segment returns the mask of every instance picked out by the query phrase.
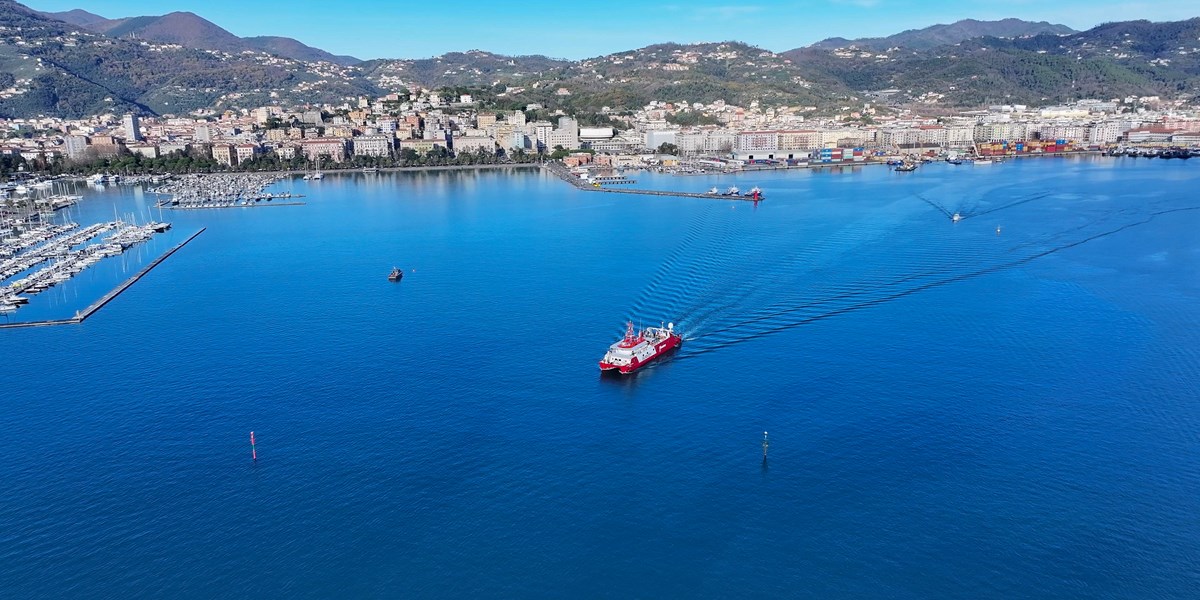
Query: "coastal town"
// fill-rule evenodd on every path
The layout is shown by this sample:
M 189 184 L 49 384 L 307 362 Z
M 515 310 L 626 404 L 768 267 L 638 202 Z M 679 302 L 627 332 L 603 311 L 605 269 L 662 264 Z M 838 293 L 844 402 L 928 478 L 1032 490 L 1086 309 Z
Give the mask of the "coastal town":
M 950 153 L 980 157 L 1109 150 L 1120 147 L 1189 148 L 1200 146 L 1200 115 L 1152 96 L 1083 100 L 1060 106 L 999 105 L 949 115 L 923 116 L 912 110 L 881 109 L 868 101 L 838 116 L 812 117 L 813 107 L 736 106 L 723 102 L 655 101 L 634 111 L 600 111 L 612 126 L 583 126 L 574 115 L 529 104 L 524 110 L 491 110 L 465 93 L 451 98 L 438 90 L 420 89 L 376 98 L 362 97 L 337 105 L 291 107 L 273 106 L 159 117 L 108 114 L 73 120 L 49 117 L 0 119 L 0 154 L 15 171 L 66 171 L 72 167 L 100 169 L 126 156 L 126 170 L 154 171 L 154 160 L 185 156 L 207 170 L 309 170 L 532 161 L 546 158 L 561 159 L 569 166 L 587 164 L 617 168 L 653 166 L 729 170 L 758 166 L 799 166 L 876 161 L 903 155 Z

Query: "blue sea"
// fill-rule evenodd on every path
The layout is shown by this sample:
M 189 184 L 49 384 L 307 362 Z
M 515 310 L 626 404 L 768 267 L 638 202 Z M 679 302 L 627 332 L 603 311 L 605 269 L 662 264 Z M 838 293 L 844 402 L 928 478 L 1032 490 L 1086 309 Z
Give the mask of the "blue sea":
M 173 231 L 40 295 L 14 319 L 66 318 L 199 228 L 207 230 L 82 325 L 0 331 L 0 598 L 31 598 L 1200 598 L 1200 233 L 1200 161 L 1095 158 L 1018 160 L 990 166 L 931 164 L 909 174 L 871 167 L 692 177 L 631 173 L 642 189 L 764 188 L 763 203 L 585 192 L 538 171 L 350 174 L 281 182 L 272 189 L 306 194 L 304 206 L 162 212 Z M 601 377 L 596 362 L 628 321 L 644 326 L 673 321 L 686 337 L 681 350 L 629 377 Z M 135 186 L 87 189 L 85 200 L 61 216 L 86 224 L 114 218 L 158 219 L 153 196 Z M 406 270 L 400 283 L 385 278 L 394 265 Z

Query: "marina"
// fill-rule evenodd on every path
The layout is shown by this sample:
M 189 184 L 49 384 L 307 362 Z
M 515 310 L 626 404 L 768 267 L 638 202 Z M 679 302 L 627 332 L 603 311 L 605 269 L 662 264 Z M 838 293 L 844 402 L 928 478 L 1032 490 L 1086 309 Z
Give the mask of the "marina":
M 6 323 L 0 323 L 0 329 L 39 327 L 74 324 L 78 324 L 83 322 L 125 291 L 173 254 L 204 232 L 206 228 L 201 228 L 183 241 L 171 248 L 130 277 L 119 284 L 100 298 L 70 318 L 61 319 Z
M 130 224 L 119 220 L 91 225 L 81 229 L 74 223 L 38 229 L 34 239 L 41 238 L 38 242 L 0 263 L 0 281 L 11 280 L 0 289 L 0 306 L 14 307 L 25 302 L 18 301 L 26 295 L 38 294 L 67 281 L 105 258 L 117 256 L 132 247 L 148 240 L 154 235 L 168 229 L 170 224 L 156 222 L 140 225 Z M 111 231 L 112 234 L 92 243 L 87 243 Z M 12 279 L 23 273 L 23 277 Z M 9 309 L 6 314 L 16 311 Z
M 304 196 L 288 192 L 278 193 L 264 191 L 267 187 L 285 179 L 286 175 L 278 173 L 268 174 L 239 173 L 235 174 L 203 175 L 189 175 L 173 179 L 148 191 L 153 194 L 166 197 L 155 203 L 159 208 L 180 209 L 248 207 L 265 206 L 299 205 L 304 203 L 291 201 L 283 203 L 272 202 L 276 200 L 290 200 Z

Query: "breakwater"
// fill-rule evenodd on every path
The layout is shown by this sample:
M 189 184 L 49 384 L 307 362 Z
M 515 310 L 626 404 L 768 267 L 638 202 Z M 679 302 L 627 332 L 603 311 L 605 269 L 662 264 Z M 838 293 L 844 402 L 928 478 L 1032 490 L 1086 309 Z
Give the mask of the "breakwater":
M 555 162 L 546 164 L 542 167 L 552 174 L 582 191 L 593 192 L 676 197 L 712 199 L 720 200 L 759 201 L 752 197 L 705 193 L 681 192 L 677 191 L 632 189 L 628 188 L 622 189 L 609 188 L 592 185 L 571 173 L 565 166 L 560 163 Z

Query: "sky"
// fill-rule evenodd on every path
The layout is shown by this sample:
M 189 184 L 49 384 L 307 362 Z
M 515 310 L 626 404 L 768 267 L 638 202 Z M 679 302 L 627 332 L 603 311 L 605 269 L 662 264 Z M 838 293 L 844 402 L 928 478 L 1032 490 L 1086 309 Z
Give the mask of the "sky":
M 240 36 L 274 35 L 291 37 L 327 51 L 362 58 L 424 58 L 454 51 L 479 49 L 507 55 L 536 54 L 572 59 L 594 57 L 665 42 L 741 41 L 779 53 L 830 37 L 875 37 L 967 18 L 992 20 L 1010 17 L 1058 23 L 1082 30 L 1104 22 L 1139 19 L 1158 21 L 1180 20 L 1200 16 L 1200 0 L 1003 0 L 984 3 L 959 0 L 716 0 L 664 0 L 660 3 L 632 0 L 575 3 L 532 0 L 517 2 L 466 0 L 447 2 L 368 0 L 326 3 L 307 0 L 108 0 L 28 0 L 23 3 L 37 10 L 54 12 L 80 8 L 107 18 L 164 14 L 175 11 L 191 11 Z

